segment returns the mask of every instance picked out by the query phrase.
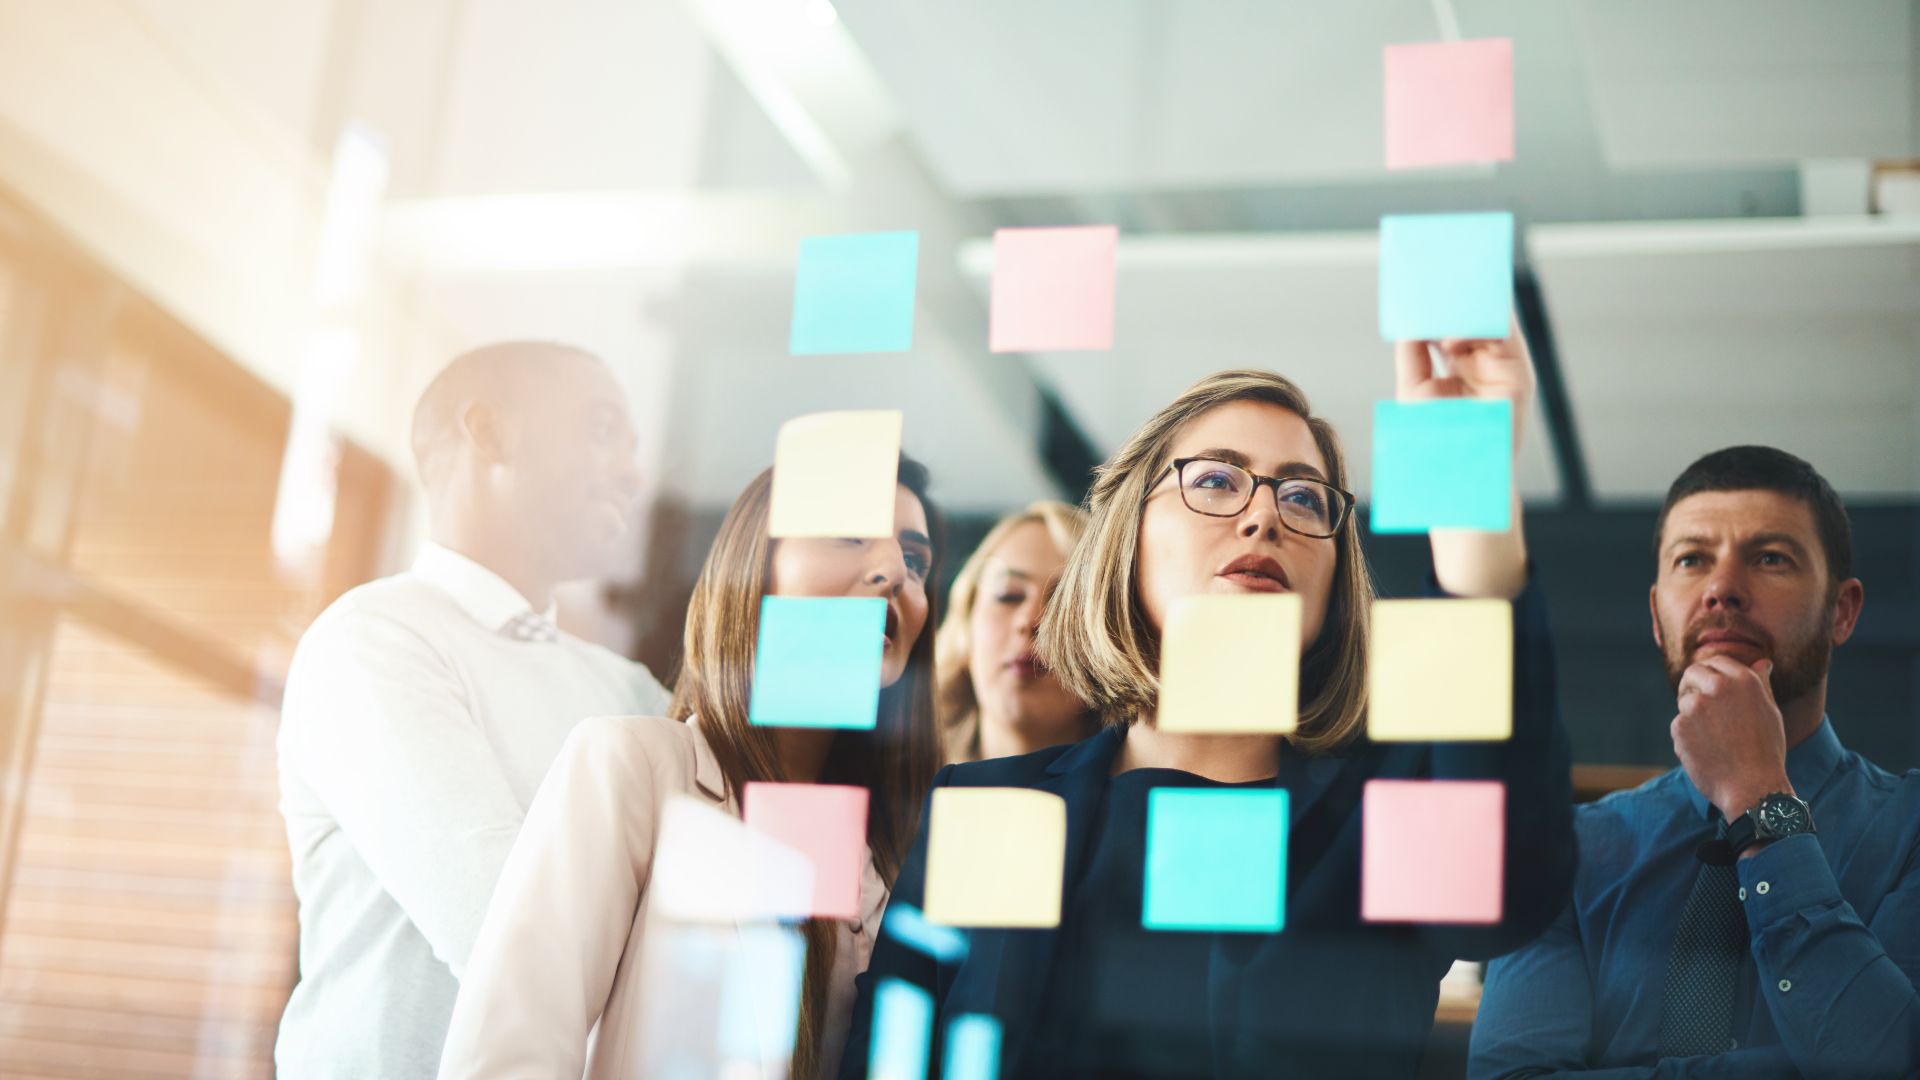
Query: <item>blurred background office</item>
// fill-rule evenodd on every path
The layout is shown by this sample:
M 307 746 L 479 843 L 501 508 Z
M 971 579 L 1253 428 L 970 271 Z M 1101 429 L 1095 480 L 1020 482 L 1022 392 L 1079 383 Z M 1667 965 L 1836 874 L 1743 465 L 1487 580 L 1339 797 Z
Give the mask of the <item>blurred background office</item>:
M 406 448 L 407 415 L 429 376 L 461 349 L 502 337 L 563 339 L 605 356 L 632 396 L 649 496 L 625 580 L 576 587 L 562 599 L 562 624 L 671 673 L 688 589 L 726 502 L 770 458 L 777 424 L 809 410 L 896 407 L 955 524 L 950 570 L 998 515 L 1043 498 L 1079 499 L 1090 467 L 1193 377 L 1228 366 L 1269 365 L 1299 381 L 1342 430 L 1364 502 L 1372 402 L 1392 395 L 1392 362 L 1375 323 L 1377 218 L 1388 212 L 1511 209 L 1522 231 L 1515 303 L 1542 372 L 1519 481 L 1551 603 L 1581 791 L 1627 786 L 1669 765 L 1672 698 L 1648 635 L 1651 511 L 1677 471 L 1707 449 L 1764 441 L 1808 458 L 1848 500 L 1867 604 L 1857 637 L 1835 655 L 1830 711 L 1846 743 L 1890 769 L 1920 765 L 1920 4 L 1910 0 L 1378 0 L 1350 3 L 1261 0 L 0 0 L 0 1072 L 18 1077 L 252 1077 L 270 1074 L 274 1026 L 296 975 L 294 910 L 272 766 L 278 699 L 290 648 L 313 615 L 348 586 L 403 568 L 420 539 L 421 507 Z M 1513 38 L 1518 143 L 1512 164 L 1388 174 L 1381 163 L 1382 45 L 1486 37 Z M 1099 354 L 989 355 L 985 306 L 993 230 L 1004 225 L 1119 224 L 1117 344 Z M 803 235 L 894 228 L 921 230 L 919 298 L 911 354 L 821 359 L 786 355 L 793 261 Z M 1470 978 L 1443 998 L 1432 1073 L 1445 1076 L 1475 1005 Z M 1425 559 L 1418 538 L 1367 541 L 1387 587 L 1414 590 Z

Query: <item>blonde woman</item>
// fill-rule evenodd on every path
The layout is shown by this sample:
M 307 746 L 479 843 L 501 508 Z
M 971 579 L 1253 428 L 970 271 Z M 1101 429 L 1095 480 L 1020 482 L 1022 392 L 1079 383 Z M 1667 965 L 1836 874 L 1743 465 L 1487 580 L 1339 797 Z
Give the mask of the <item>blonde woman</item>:
M 948 595 L 947 613 L 935 639 L 936 675 L 935 705 L 948 762 L 1013 756 L 1085 738 L 1097 730 L 1097 720 L 1085 704 L 1064 689 L 1038 657 L 1034 642 L 1037 628 L 1071 550 L 1085 530 L 1085 512 L 1059 501 L 1038 502 L 997 522 L 957 573 Z
M 648 883 L 661 809 L 669 795 L 688 795 L 738 815 L 742 788 L 752 780 L 866 785 L 870 790 L 867 842 L 871 858 L 861 889 L 859 921 L 812 920 L 805 924 L 806 960 L 792 1075 L 803 1079 L 832 1074 L 848 1018 L 854 975 L 866 965 L 889 886 L 901 864 L 940 751 L 933 727 L 929 582 L 934 566 L 937 515 L 926 497 L 926 470 L 903 459 L 896 496 L 893 538 L 768 540 L 771 470 L 762 473 L 738 498 L 722 524 L 689 603 L 682 672 L 667 716 L 589 719 L 577 727 L 539 790 L 503 872 L 462 982 L 439 1074 L 447 1078 L 587 1077 L 591 1080 L 640 1077 L 645 1048 L 635 1044 L 646 1009 L 639 954 L 648 905 Z M 752 726 L 748 717 L 759 611 L 764 595 L 881 597 L 888 601 L 878 724 L 872 732 Z
M 1375 594 L 1352 517 L 1351 486 L 1338 436 L 1293 383 L 1269 371 L 1226 371 L 1199 381 L 1141 427 L 1100 470 L 1089 499 L 1090 520 L 1040 628 L 1041 650 L 1065 687 L 1095 707 L 1104 730 L 1082 743 L 1017 758 L 947 766 L 934 785 L 1031 788 L 1062 797 L 1068 821 L 1058 928 L 970 931 L 966 955 L 946 965 L 886 937 L 865 972 L 841 1075 L 861 1076 L 870 1050 L 873 988 L 882 977 L 910 981 L 933 996 L 939 1033 L 956 1014 L 987 1013 L 1003 1024 L 1002 1077 L 1413 1076 L 1418 1070 L 1442 976 L 1455 958 L 1483 958 L 1515 948 L 1545 928 L 1566 901 L 1572 870 L 1569 753 L 1558 718 L 1544 605 L 1531 579 L 1518 516 L 1507 533 L 1436 532 L 1432 538 L 1435 593 L 1513 600 L 1515 618 L 1513 738 L 1502 743 L 1369 743 L 1364 737 L 1369 604 Z M 1506 785 L 1501 921 L 1484 925 L 1369 924 L 1360 918 L 1362 791 L 1374 779 L 1492 779 Z M 1298 730 L 1290 736 L 1186 734 L 1156 728 L 1157 643 L 1170 606 L 1182 596 L 1288 592 L 1302 598 Z M 1274 933 L 1143 927 L 1148 802 L 1155 791 L 1272 791 L 1287 790 L 1284 929 Z M 1400 397 L 1508 399 L 1518 417 L 1533 393 L 1532 365 L 1518 339 L 1444 343 L 1450 374 L 1436 378 L 1426 342 L 1403 343 L 1398 354 Z M 892 894 L 892 904 L 924 906 L 926 824 Z M 1270 692 L 1265 670 L 1237 674 L 1233 689 L 1252 697 Z M 1460 823 L 1462 847 L 1486 843 Z

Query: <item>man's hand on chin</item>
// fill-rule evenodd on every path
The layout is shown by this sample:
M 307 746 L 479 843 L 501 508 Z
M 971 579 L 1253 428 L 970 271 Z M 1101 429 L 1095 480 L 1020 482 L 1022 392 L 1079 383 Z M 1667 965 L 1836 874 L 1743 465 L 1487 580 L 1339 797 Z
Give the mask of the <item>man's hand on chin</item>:
M 1723 654 L 1699 659 L 1684 672 L 1679 689 L 1678 712 L 1670 727 L 1675 752 L 1695 787 L 1730 821 L 1745 813 L 1769 793 L 1793 793 L 1785 768 L 1786 745 L 1782 714 L 1774 700 L 1769 681 L 1774 662 L 1763 658 L 1748 666 Z

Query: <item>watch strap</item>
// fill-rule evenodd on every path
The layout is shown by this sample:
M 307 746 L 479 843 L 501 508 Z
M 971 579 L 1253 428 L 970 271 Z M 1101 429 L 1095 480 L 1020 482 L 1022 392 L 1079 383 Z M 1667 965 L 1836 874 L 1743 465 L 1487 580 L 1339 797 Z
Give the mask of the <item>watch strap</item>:
M 1759 839 L 1757 822 L 1753 809 L 1725 823 L 1722 832 L 1722 837 L 1730 851 L 1736 855 L 1753 845 Z

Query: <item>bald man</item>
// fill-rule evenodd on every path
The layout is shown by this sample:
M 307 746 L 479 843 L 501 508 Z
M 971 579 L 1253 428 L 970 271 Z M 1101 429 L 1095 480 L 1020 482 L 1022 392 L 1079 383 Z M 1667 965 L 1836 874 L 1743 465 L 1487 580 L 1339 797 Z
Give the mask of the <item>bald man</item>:
M 289 673 L 279 737 L 279 770 L 300 918 L 300 978 L 283 1016 L 275 1050 L 282 1080 L 434 1077 L 461 975 L 497 878 L 534 793 L 571 727 L 591 715 L 665 714 L 668 694 L 645 667 L 558 630 L 553 622 L 555 585 L 617 570 L 637 491 L 634 433 L 622 390 L 597 358 L 576 348 L 514 341 L 460 355 L 427 387 L 414 414 L 412 443 L 428 506 L 431 539 L 409 571 L 352 589 L 326 610 L 302 638 Z

